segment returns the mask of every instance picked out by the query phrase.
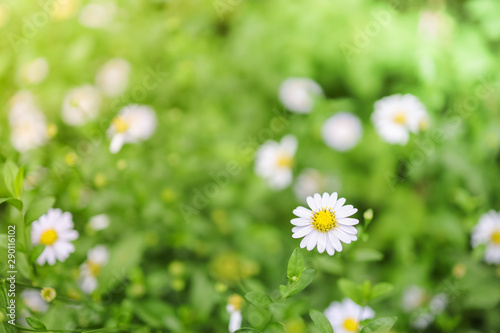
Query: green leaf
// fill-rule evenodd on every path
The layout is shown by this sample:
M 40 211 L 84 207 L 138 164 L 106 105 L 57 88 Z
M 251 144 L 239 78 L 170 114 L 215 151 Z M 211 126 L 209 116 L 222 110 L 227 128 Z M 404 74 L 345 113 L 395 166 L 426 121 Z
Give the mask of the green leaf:
M 287 277 L 289 282 L 292 283 L 298 279 L 299 279 L 302 273 L 305 269 L 304 257 L 303 256 L 300 248 L 296 248 L 291 255 L 288 263 L 287 272 Z
M 316 272 L 316 270 L 312 268 L 306 268 L 302 273 L 300 278 L 290 285 L 286 291 L 285 295 L 282 296 L 287 297 L 289 297 L 294 295 L 300 292 L 306 288 L 313 280 Z
M 378 261 L 382 259 L 384 257 L 382 253 L 376 250 L 372 249 L 364 248 L 366 249 L 358 249 L 354 254 L 354 259 L 357 261 Z
M 36 330 L 43 331 L 47 330 L 46 326 L 39 320 L 33 317 L 26 317 L 26 320 L 29 326 Z
M 34 263 L 36 260 L 41 254 L 45 248 L 45 245 L 41 244 L 39 244 L 33 248 L 31 252 L 30 263 Z
M 345 279 L 339 279 L 338 282 L 338 286 L 340 290 L 346 297 L 351 298 L 354 302 L 359 304 L 362 303 L 362 296 L 361 292 L 355 283 L 349 280 Z
M 15 184 L 16 177 L 19 169 L 16 164 L 9 160 L 4 164 L 3 172 L 4 176 L 4 181 L 8 191 L 10 192 L 12 196 L 16 197 Z
M 319 329 L 321 333 L 333 333 L 333 329 L 331 324 L 324 314 L 316 310 L 312 309 L 311 309 L 309 313 L 312 319 L 315 324 Z
M 384 282 L 378 284 L 373 287 L 371 292 L 370 299 L 374 299 L 382 296 L 390 292 L 393 288 L 392 284 Z
M 4 202 L 6 202 L 9 204 L 10 204 L 20 211 L 22 211 L 23 205 L 22 201 L 18 199 L 14 198 L 10 197 L 12 198 L 1 198 L 0 200 L 0 204 Z
M 256 291 L 251 291 L 246 294 L 245 297 L 248 301 L 250 303 L 259 308 L 267 309 L 272 302 L 271 298 L 266 294 L 262 292 Z
M 51 197 L 46 197 L 38 200 L 32 203 L 28 209 L 25 216 L 25 225 L 29 225 L 39 218 L 44 214 L 51 208 L 52 208 L 55 202 L 55 198 Z
M 383 317 L 372 321 L 365 326 L 360 332 L 361 333 L 388 333 L 395 323 L 397 319 L 397 317 Z
M 361 291 L 363 298 L 363 299 L 368 300 L 370 299 L 371 291 L 371 283 L 369 280 L 365 280 L 361 287 Z
M 22 194 L 24 189 L 24 166 L 21 166 L 18 171 L 16 175 L 14 186 L 15 197 L 19 199 L 21 199 Z
M 22 275 L 26 278 L 31 280 L 31 273 L 30 266 L 27 259 L 27 254 L 22 254 L 16 255 L 16 267 L 19 272 Z
M 234 333 L 253 333 L 258 332 L 256 333 L 260 333 L 262 332 L 249 327 L 244 327 L 242 328 L 241 328 L 235 331 Z

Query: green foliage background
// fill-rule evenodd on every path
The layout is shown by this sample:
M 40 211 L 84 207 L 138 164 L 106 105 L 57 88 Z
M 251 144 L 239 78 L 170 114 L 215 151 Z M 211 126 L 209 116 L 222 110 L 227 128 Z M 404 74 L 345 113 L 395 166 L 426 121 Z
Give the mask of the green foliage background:
M 401 312 L 401 292 L 410 285 L 420 285 L 431 294 L 446 293 L 451 301 L 445 312 L 437 317 L 428 332 L 497 332 L 500 328 L 499 268 L 482 262 L 482 254 L 470 248 L 470 231 L 483 213 L 500 207 L 499 23 L 500 5 L 495 0 L 443 1 L 379 1 L 357 0 L 262 1 L 130 0 L 117 2 L 118 12 L 108 29 L 88 29 L 79 23 L 77 14 L 63 20 L 50 19 L 26 39 L 26 30 L 36 13 L 44 12 L 42 2 L 8 1 L 1 5 L 8 10 L 7 21 L 0 29 L 0 95 L 4 112 L 0 113 L 0 159 L 25 166 L 26 174 L 44 168 L 45 176 L 33 190 L 25 191 L 22 200 L 26 206 L 46 196 L 56 197 L 55 206 L 72 213 L 80 238 L 74 242 L 77 250 L 66 262 L 37 268 L 37 277 L 18 276 L 23 283 L 54 287 L 62 298 L 52 303 L 48 313 L 35 316 L 52 329 L 123 327 L 124 331 L 219 332 L 227 331 L 226 297 L 258 290 L 279 298 L 278 286 L 286 283 L 287 260 L 298 242 L 290 237 L 292 210 L 302 203 L 289 188 L 275 193 L 253 172 L 254 152 L 267 139 L 278 140 L 289 132 L 299 139 L 294 174 L 312 167 L 341 181 L 335 189 L 360 211 L 355 216 L 362 221 L 362 213 L 372 207 L 375 218 L 366 231 L 369 238 L 351 245 L 333 257 L 305 252 L 306 262 L 317 270 L 315 279 L 307 289 L 281 305 L 272 318 L 285 326 L 266 325 L 266 316 L 247 303 L 243 311 L 244 324 L 268 332 L 317 332 L 308 314 L 310 309 L 324 310 L 330 302 L 344 298 L 336 283 L 343 277 L 360 285 L 365 281 L 393 283 L 393 291 L 370 304 L 378 316 L 399 316 L 394 332 L 408 332 L 411 314 Z M 92 82 L 99 66 L 112 57 L 123 57 L 133 65 L 128 92 L 116 99 L 104 99 L 98 119 L 76 129 L 63 124 L 60 117 L 62 99 L 69 88 Z M 388 145 L 378 137 L 370 121 L 374 101 L 395 93 L 413 93 L 426 105 L 432 120 L 428 130 L 403 147 Z M 10 145 L 6 103 L 19 89 L 28 89 L 35 95 L 49 122 L 57 125 L 57 135 L 45 146 L 21 155 Z M 109 154 L 106 130 L 121 106 L 130 103 L 149 104 L 156 110 L 159 122 L 155 136 L 140 145 L 127 145 L 116 155 Z M 359 115 L 365 128 L 362 140 L 352 151 L 341 153 L 329 149 L 321 140 L 321 126 L 328 117 L 343 109 Z M 317 102 L 311 115 L 295 115 L 283 109 L 276 95 L 281 82 L 291 76 L 310 77 L 322 85 L 326 98 Z M 100 243 L 111 248 L 111 260 L 99 277 L 99 289 L 89 297 L 81 293 L 76 282 L 88 249 Z M 15 80 L 17 68 L 40 55 L 48 59 L 51 73 L 41 85 L 24 86 Z M 144 98 L 134 98 L 133 89 L 142 85 L 149 68 L 167 74 Z M 419 32 L 422 14 L 430 11 L 440 19 L 435 39 Z M 19 223 L 18 211 L 4 203 L 0 206 L 1 232 L 5 234 L 8 224 Z M 111 217 L 111 227 L 97 233 L 86 226 L 89 218 L 104 212 Z M 457 263 L 466 266 L 463 278 L 452 275 Z M 9 197 L 5 183 L 0 185 L 0 197 Z M 390 17 L 380 22 L 381 11 Z

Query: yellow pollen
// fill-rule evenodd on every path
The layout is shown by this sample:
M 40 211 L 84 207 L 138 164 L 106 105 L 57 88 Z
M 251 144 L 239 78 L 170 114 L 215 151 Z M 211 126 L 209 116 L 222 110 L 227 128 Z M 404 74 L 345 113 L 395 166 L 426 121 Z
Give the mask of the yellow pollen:
M 494 231 L 491 236 L 491 241 L 495 244 L 496 244 L 500 245 L 500 230 L 496 230 L 498 231 Z
M 41 236 L 40 238 L 40 242 L 45 245 L 52 245 L 58 238 L 58 236 L 55 230 L 53 229 L 49 229 L 45 231 L 44 231 Z
M 95 277 L 99 274 L 101 267 L 100 265 L 96 263 L 89 260 L 88 262 L 87 260 L 87 264 L 91 275 Z
M 113 124 L 115 128 L 118 133 L 122 133 L 126 131 L 127 130 L 129 126 L 123 119 L 119 117 L 115 117 L 113 121 Z
M 353 318 L 347 318 L 344 322 L 343 326 L 344 326 L 345 329 L 352 332 L 358 332 L 359 322 Z
M 394 115 L 393 120 L 395 123 L 403 125 L 406 123 L 406 118 L 407 118 L 405 113 L 401 111 L 399 111 Z
M 318 212 L 314 212 L 312 218 L 313 222 L 312 223 L 314 228 L 319 231 L 322 232 L 326 232 L 331 230 L 337 226 L 337 223 L 335 218 L 335 214 L 330 210 L 325 210 L 325 209 Z
M 287 168 L 289 168 L 293 166 L 294 162 L 293 158 L 285 154 L 281 154 L 278 158 L 276 163 L 278 167 Z

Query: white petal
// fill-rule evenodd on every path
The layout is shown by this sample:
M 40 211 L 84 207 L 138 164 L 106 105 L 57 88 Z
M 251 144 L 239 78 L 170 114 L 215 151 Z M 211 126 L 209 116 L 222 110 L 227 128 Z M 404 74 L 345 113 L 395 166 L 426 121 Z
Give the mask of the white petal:
M 354 218 L 338 218 L 337 221 L 338 223 L 343 225 L 350 226 L 355 225 L 359 223 L 359 220 Z
M 333 209 L 337 200 L 338 196 L 337 192 L 333 192 L 330 196 L 327 204 L 327 208 L 329 208 Z
M 336 236 L 332 229 L 331 231 L 328 232 L 328 236 L 332 245 L 337 252 L 341 252 L 342 250 L 342 245 L 338 238 Z
M 313 229 L 313 227 L 311 226 L 306 226 L 304 227 L 294 227 L 291 231 L 295 233 L 291 236 L 294 238 L 301 238 L 310 233 Z
M 317 246 L 318 250 L 319 253 L 323 253 L 325 251 L 326 247 L 326 240 L 327 242 L 326 236 L 327 238 L 326 233 L 319 233 L 318 238 Z
M 328 207 L 329 195 L 329 194 L 325 192 L 322 197 L 322 201 L 321 206 L 322 208 L 326 208 Z
M 313 250 L 317 243 L 319 236 L 319 232 L 314 231 L 309 234 L 310 235 L 311 235 L 307 245 L 307 250 L 309 251 Z
M 343 218 L 348 217 L 354 214 L 358 211 L 356 208 L 352 208 L 352 205 L 348 205 L 348 206 L 343 207 L 338 211 L 335 212 L 336 217 L 339 218 Z
M 112 137 L 110 145 L 110 152 L 113 154 L 115 154 L 119 152 L 125 142 L 125 137 L 123 134 L 119 133 L 117 134 L 116 134 Z
M 331 256 L 333 256 L 335 252 L 335 250 L 328 236 L 328 234 L 326 234 L 326 249 L 327 253 Z
M 357 230 L 355 227 L 347 225 L 342 225 L 338 226 L 338 228 L 346 233 L 354 235 L 356 235 L 358 231 Z
M 314 200 L 318 208 L 319 211 L 322 207 L 322 198 L 320 194 L 316 193 L 315 195 L 314 193 Z
M 302 240 L 300 244 L 301 249 L 302 248 L 305 248 L 308 244 L 311 237 L 312 237 L 313 233 L 312 232 L 308 234 L 302 239 Z
M 298 226 L 306 226 L 311 224 L 311 223 L 310 219 L 300 218 L 295 218 L 291 220 L 291 224 Z
M 344 198 L 339 198 L 336 203 L 334 209 L 336 211 L 340 209 L 340 207 L 342 207 L 346 201 L 346 199 Z
M 309 195 L 306 199 L 307 202 L 309 206 L 313 211 L 317 211 L 319 210 L 315 200 L 310 196 Z
M 301 206 L 298 206 L 293 212 L 293 214 L 299 217 L 307 219 L 311 218 L 312 214 L 312 211 Z
M 349 236 L 337 228 L 332 230 L 334 231 L 333 232 L 338 239 L 343 242 L 347 244 L 350 244 L 351 242 L 351 240 Z

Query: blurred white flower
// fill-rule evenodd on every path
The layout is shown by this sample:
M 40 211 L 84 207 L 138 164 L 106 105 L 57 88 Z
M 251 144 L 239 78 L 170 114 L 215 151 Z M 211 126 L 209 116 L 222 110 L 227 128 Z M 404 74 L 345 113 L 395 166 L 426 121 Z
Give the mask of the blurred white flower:
M 323 192 L 330 188 L 341 189 L 341 184 L 340 180 L 335 177 L 323 174 L 317 170 L 313 169 L 304 169 L 297 177 L 295 183 L 293 187 L 294 192 L 298 200 L 306 202 L 305 201 L 306 196 L 311 196 L 317 193 Z
M 110 222 L 110 219 L 108 215 L 104 214 L 101 214 L 94 216 L 89 220 L 89 224 L 92 229 L 97 231 L 105 229 L 109 226 Z
M 126 89 L 128 84 L 130 72 L 130 65 L 125 59 L 119 58 L 115 58 L 108 61 L 100 67 L 96 76 L 96 83 L 97 87 L 101 90 L 104 95 L 111 97 L 115 97 L 121 95 Z
M 338 198 L 338 194 L 335 192 L 330 195 L 325 192 L 322 197 L 318 192 L 312 197 L 307 197 L 307 202 L 311 210 L 301 206 L 296 208 L 292 213 L 298 217 L 291 220 L 291 223 L 296 226 L 292 228 L 293 238 L 303 238 L 300 244 L 300 248 L 306 248 L 310 251 L 317 247 L 319 253 L 322 253 L 326 250 L 329 255 L 334 255 L 335 251 L 339 252 L 342 251 L 342 246 L 341 241 L 347 244 L 357 240 L 357 229 L 353 226 L 359 223 L 358 219 L 348 217 L 358 212 L 352 205 L 345 205 L 346 198 Z
M 40 57 L 33 60 L 27 63 L 20 67 L 17 73 L 17 78 L 20 83 L 35 84 L 41 83 L 47 76 L 49 72 L 49 67 L 48 63 L 45 58 Z
M 39 290 L 31 289 L 26 289 L 21 293 L 21 297 L 24 303 L 30 310 L 31 311 L 35 313 L 43 313 L 47 311 L 49 307 L 49 303 L 45 302 L 41 295 Z
M 47 125 L 45 117 L 41 111 L 35 103 L 34 97 L 28 91 L 21 91 L 14 96 L 10 102 L 9 122 L 11 130 L 11 134 L 10 138 L 13 146 L 18 152 L 24 152 L 36 148 L 45 144 L 48 140 Z
M 294 157 L 297 147 L 297 140 L 295 136 L 291 135 L 287 135 L 279 142 L 268 140 L 257 150 L 256 156 L 255 173 L 267 181 L 272 188 L 277 190 L 282 189 L 290 185 L 293 179 L 292 169 L 294 162 Z
M 443 293 L 439 293 L 432 298 L 429 305 L 430 309 L 431 312 L 436 315 L 442 313 L 448 304 L 448 299 L 447 295 Z
M 145 140 L 151 137 L 155 131 L 157 123 L 155 111 L 150 106 L 132 104 L 123 108 L 113 120 L 108 132 L 108 136 L 111 137 L 110 152 L 114 154 L 120 151 L 123 145 L 127 143 L 137 143 Z
M 360 328 L 360 322 L 364 320 L 374 318 L 375 313 L 369 306 L 362 307 L 350 299 L 346 298 L 341 302 L 332 302 L 328 308 L 324 312 L 325 316 L 330 322 L 335 333 L 346 333 L 359 332 Z
M 314 99 L 323 95 L 322 88 L 314 81 L 308 78 L 288 78 L 281 84 L 279 92 L 279 97 L 284 106 L 291 111 L 298 113 L 309 113 L 312 109 L 314 105 Z
M 475 247 L 481 244 L 486 244 L 486 250 L 484 259 L 487 263 L 494 264 L 500 264 L 500 212 L 496 212 L 491 210 L 487 213 L 482 215 L 478 223 L 474 228 L 472 232 L 472 246 Z
M 73 227 L 72 215 L 68 212 L 63 212 L 59 209 L 49 209 L 49 211 L 32 224 L 31 239 L 34 246 L 41 244 L 45 245 L 45 248 L 37 259 L 37 263 L 41 265 L 48 263 L 51 265 L 55 264 L 56 260 L 63 262 L 75 251 L 75 246 L 70 242 L 78 239 L 78 233 Z
M 241 328 L 242 317 L 241 313 L 241 309 L 243 304 L 243 300 L 240 296 L 235 294 L 230 297 L 229 296 L 227 307 L 226 305 L 226 310 L 228 311 L 230 315 L 229 326 L 229 332 L 232 333 Z
M 357 117 L 351 113 L 345 112 L 339 112 L 328 119 L 324 124 L 322 128 L 322 135 L 326 144 L 332 148 L 339 151 L 346 151 L 351 149 L 358 143 L 361 138 L 363 130 L 361 122 L 358 117 Z
M 99 3 L 90 3 L 83 7 L 80 13 L 79 20 L 81 24 L 89 28 L 104 28 L 112 22 L 115 15 L 117 9 L 115 4 L 111 2 Z
M 372 120 L 379 135 L 388 143 L 404 145 L 408 142 L 410 132 L 416 133 L 421 129 L 425 129 L 428 125 L 428 115 L 424 105 L 414 96 L 410 94 L 402 95 L 398 94 L 383 98 L 375 103 L 375 110 L 372 116 Z
M 101 103 L 101 97 L 98 89 L 91 85 L 84 85 L 70 90 L 66 95 L 63 102 L 62 113 L 62 120 L 69 125 L 76 126 L 80 126 L 93 119 L 97 116 Z
M 93 248 L 88 251 L 88 257 L 86 262 L 80 266 L 80 286 L 83 291 L 88 294 L 92 293 L 96 289 L 98 285 L 97 277 L 99 274 L 103 265 L 106 265 L 109 260 L 109 250 L 104 246 L 100 245 Z
M 403 310 L 407 312 L 411 312 L 419 308 L 423 305 L 427 298 L 426 292 L 420 286 L 412 285 L 405 290 L 403 294 L 402 300 L 402 304 Z
M 427 312 L 419 312 L 412 318 L 411 322 L 411 326 L 418 330 L 423 330 L 427 328 L 434 320 L 434 315 L 431 314 Z

